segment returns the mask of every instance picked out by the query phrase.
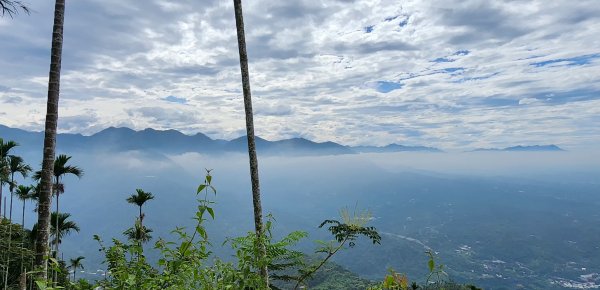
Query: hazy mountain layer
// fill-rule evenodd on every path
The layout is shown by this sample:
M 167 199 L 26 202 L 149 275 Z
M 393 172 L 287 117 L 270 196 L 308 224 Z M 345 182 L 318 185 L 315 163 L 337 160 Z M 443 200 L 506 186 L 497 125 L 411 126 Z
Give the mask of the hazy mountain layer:
M 57 141 L 60 147 L 66 151 L 95 150 L 107 151 L 140 150 L 155 150 L 165 153 L 183 153 L 188 152 L 211 153 L 244 152 L 247 148 L 247 138 L 243 136 L 229 141 L 217 139 L 212 139 L 201 133 L 193 135 L 187 135 L 175 130 L 160 130 L 148 129 L 137 131 L 127 128 L 117 128 L 111 127 L 90 136 L 85 136 L 78 134 L 59 134 Z M 276 155 L 327 155 L 350 154 L 365 152 L 395 152 L 410 151 L 441 152 L 436 148 L 417 146 L 408 146 L 393 144 L 381 147 L 375 146 L 346 146 L 331 142 L 318 143 L 302 138 L 295 138 L 276 141 L 270 141 L 260 138 L 256 138 L 257 148 L 261 154 Z M 14 140 L 25 145 L 39 145 L 43 143 L 43 132 L 31 132 L 0 125 L 0 135 L 7 139 Z
M 372 223 L 383 235 L 382 245 L 374 246 L 358 241 L 357 246 L 341 253 L 335 260 L 350 270 L 368 279 L 381 279 L 390 267 L 422 282 L 426 272 L 426 248 L 435 250 L 453 281 L 474 283 L 487 289 L 563 289 L 564 285 L 599 285 L 600 258 L 597 254 L 600 237 L 600 195 L 600 165 L 594 162 L 599 157 L 598 153 L 508 152 L 484 152 L 431 154 L 424 152 L 395 153 L 327 155 L 323 156 L 267 156 L 259 159 L 265 213 L 272 213 L 276 219 L 276 235 L 305 229 L 311 236 L 299 247 L 309 253 L 314 247 L 313 240 L 330 238 L 316 226 L 324 219 L 339 218 L 339 210 L 344 207 L 371 210 L 374 218 Z M 158 140 L 147 150 L 132 145 L 142 141 L 131 136 L 147 133 L 116 129 L 81 139 L 88 143 L 79 143 L 80 135 L 63 135 L 57 151 L 73 155 L 70 161 L 86 170 L 82 180 L 65 177 L 65 194 L 61 196 L 61 210 L 72 214 L 72 218 L 81 226 L 81 232 L 65 237 L 63 246 L 65 258 L 85 255 L 86 277 L 99 277 L 105 267 L 91 235 L 98 234 L 106 240 L 123 237 L 122 232 L 133 224 L 137 209 L 124 201 L 138 187 L 153 192 L 157 198 L 145 205 L 145 224 L 154 230 L 153 236 L 169 238 L 175 226 L 191 226 L 196 203 L 195 189 L 202 180 L 205 168 L 213 169 L 213 183 L 218 189 L 215 221 L 209 223 L 208 230 L 217 254 L 226 257 L 232 253 L 219 245 L 227 237 L 240 236 L 253 229 L 250 187 L 246 154 L 218 152 L 220 154 L 176 153 L 167 140 Z M 24 133 L 17 141 L 24 145 L 14 150 L 35 168 L 40 164 L 41 150 L 31 145 L 41 141 L 39 134 Z M 200 135 L 183 137 L 176 131 L 159 132 L 147 130 L 153 134 L 173 134 L 173 147 L 181 146 L 187 138 L 209 139 Z M 25 223 L 30 226 L 36 218 L 29 204 Z M 122 131 L 131 137 L 125 141 L 119 137 Z M 9 139 L 17 135 L 6 136 L 2 130 L 0 136 Z M 213 140 L 228 145 L 237 142 Z

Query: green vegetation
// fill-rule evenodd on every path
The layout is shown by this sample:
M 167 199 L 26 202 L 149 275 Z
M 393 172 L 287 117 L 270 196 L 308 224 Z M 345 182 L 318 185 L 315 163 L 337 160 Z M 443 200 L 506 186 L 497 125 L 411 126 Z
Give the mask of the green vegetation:
M 92 282 L 77 278 L 76 271 L 84 268 L 84 256 L 68 259 L 68 265 L 57 253 L 58 246 L 68 235 L 79 231 L 79 226 L 70 217 L 69 213 L 52 212 L 50 222 L 50 242 L 55 250 L 47 260 L 51 275 L 48 279 L 31 279 L 40 271 L 34 268 L 35 247 L 38 224 L 34 225 L 31 231 L 23 228 L 27 200 L 37 202 L 39 185 L 28 186 L 17 184 L 13 173 L 19 173 L 24 180 L 31 168 L 14 155 L 7 154 L 19 144 L 0 139 L 5 157 L 0 165 L 4 175 L 3 179 L 10 189 L 11 198 L 14 193 L 22 202 L 21 224 L 11 222 L 12 204 L 8 210 L 8 218 L 1 218 L 0 237 L 0 246 L 2 250 L 2 277 L 7 289 L 33 289 L 93 289 L 100 286 L 106 289 L 318 289 L 478 289 L 472 286 L 462 286 L 445 280 L 447 276 L 442 265 L 436 265 L 434 253 L 429 252 L 429 272 L 424 285 L 408 284 L 407 276 L 391 271 L 380 283 L 363 279 L 329 260 L 340 251 L 353 248 L 362 238 L 379 245 L 381 237 L 375 228 L 367 226 L 371 218 L 370 212 L 344 209 L 340 210 L 340 220 L 324 220 L 319 227 L 327 229 L 334 239 L 328 241 L 318 241 L 314 254 L 310 256 L 294 249 L 299 242 L 307 237 L 307 232 L 295 231 L 279 239 L 275 239 L 272 233 L 275 222 L 274 217 L 268 214 L 261 237 L 249 231 L 245 236 L 228 239 L 222 246 L 230 247 L 235 253 L 234 261 L 227 261 L 213 255 L 211 243 L 205 225 L 217 217 L 214 207 L 217 190 L 212 184 L 213 178 L 209 170 L 196 192 L 198 204 L 194 218 L 196 224 L 191 233 L 179 227 L 172 231 L 176 240 L 170 241 L 158 237 L 152 248 L 160 254 L 157 264 L 149 262 L 143 246 L 152 240 L 152 230 L 143 225 L 144 216 L 143 206 L 154 198 L 154 194 L 139 189 L 125 200 L 136 207 L 139 213 L 132 227 L 124 231 L 125 240 L 113 239 L 108 244 L 98 236 L 94 237 L 104 254 L 107 270 L 105 279 Z M 66 164 L 72 157 L 60 154 L 55 161 L 54 190 L 59 194 L 65 192 L 61 177 L 69 173 L 79 177 L 83 172 L 80 168 Z M 264 266 L 269 272 L 269 286 L 265 283 L 260 270 Z M 260 245 L 265 245 L 266 256 L 260 255 Z M 32 179 L 37 180 L 41 174 L 38 170 Z
M 0 247 L 1 251 L 0 260 L 0 275 L 3 289 L 9 289 L 18 285 L 21 290 L 26 286 L 28 280 L 32 281 L 32 275 L 40 271 L 34 271 L 34 257 L 38 227 L 36 223 L 31 230 L 24 229 L 26 205 L 27 201 L 33 201 L 38 202 L 39 192 L 39 185 L 24 185 L 19 183 L 16 177 L 20 175 L 24 181 L 33 169 L 19 156 L 12 154 L 14 150 L 19 144 L 12 141 L 5 141 L 0 137 L 0 197 L 6 184 L 9 188 L 9 202 L 0 207 L 3 211 L 0 220 Z M 52 243 L 56 249 L 52 254 L 56 263 L 52 278 L 54 284 L 66 284 L 67 279 L 66 274 L 67 273 L 64 261 L 57 260 L 58 246 L 64 237 L 74 231 L 79 232 L 79 228 L 75 222 L 68 220 L 71 214 L 54 212 L 50 216 L 52 222 L 50 228 L 52 232 Z M 61 182 L 61 177 L 66 174 L 73 174 L 80 177 L 82 172 L 78 167 L 66 165 L 66 163 L 71 157 L 64 155 L 60 155 L 55 164 L 55 172 L 56 180 L 54 186 L 58 202 L 58 194 L 64 192 L 64 186 Z M 16 224 L 13 220 L 14 195 L 22 201 L 21 224 Z M 39 172 L 32 177 L 39 180 Z M 6 201 L 6 196 L 1 199 Z
M 323 246 L 317 252 L 326 253 L 325 258 L 312 263 L 304 263 L 304 254 L 292 249 L 301 239 L 306 237 L 306 233 L 297 231 L 293 232 L 279 240 L 274 240 L 272 233 L 273 217 L 269 216 L 264 226 L 265 234 L 258 238 L 252 231 L 245 236 L 231 239 L 225 242 L 235 251 L 235 262 L 227 262 L 213 256 L 209 248 L 211 244 L 204 223 L 215 219 L 216 214 L 213 208 L 215 202 L 208 197 L 218 192 L 213 185 L 209 170 L 204 181 L 198 188 L 198 204 L 195 216 L 196 226 L 191 234 L 180 228 L 176 228 L 173 232 L 177 238 L 176 242 L 159 239 L 153 247 L 161 253 L 156 268 L 147 261 L 142 244 L 149 240 L 142 237 L 130 238 L 126 241 L 112 239 L 112 245 L 108 246 L 97 235 L 95 239 L 100 243 L 110 276 L 97 283 L 106 289 L 262 289 L 269 287 L 273 289 L 287 289 L 286 285 L 306 285 L 305 281 L 313 277 L 316 272 L 326 264 L 327 260 L 347 243 L 352 243 L 360 236 L 366 236 L 376 243 L 381 239 L 373 227 L 366 227 L 356 222 L 350 224 L 329 220 L 321 225 L 332 224 L 328 229 L 335 236 L 335 240 L 328 243 L 322 242 Z M 259 272 L 262 266 L 267 266 L 272 283 L 267 287 Z M 259 253 L 261 243 L 266 246 L 266 258 L 262 259 Z M 332 281 L 320 278 L 328 283 Z M 140 224 L 138 219 L 135 228 Z
M 418 289 L 425 290 L 482 290 L 472 285 L 462 285 L 446 280 L 448 275 L 444 270 L 444 264 L 436 264 L 436 257 L 435 253 L 428 249 L 425 253 L 429 258 L 427 265 L 429 272 L 425 282 L 421 286 L 416 282 L 410 283 L 408 277 L 404 274 L 395 272 L 393 269 L 389 269 L 389 274 L 385 276 L 381 284 L 367 288 L 370 290 L 382 290 L 386 289 L 395 290 L 414 290 Z

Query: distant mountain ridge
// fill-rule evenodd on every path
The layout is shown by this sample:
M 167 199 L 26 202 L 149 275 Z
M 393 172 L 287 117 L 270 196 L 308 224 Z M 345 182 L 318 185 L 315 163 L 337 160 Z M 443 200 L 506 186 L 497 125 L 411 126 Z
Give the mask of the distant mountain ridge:
M 565 150 L 553 144 L 549 144 L 551 145 L 541 145 L 523 146 L 521 145 L 503 148 L 481 148 L 473 150 L 474 151 L 510 151 L 514 152 L 521 151 L 527 152 L 538 151 L 565 151 Z
M 57 135 L 57 143 L 60 150 L 68 151 L 89 150 L 154 150 L 169 153 L 181 153 L 188 152 L 211 153 L 242 152 L 247 151 L 247 140 L 245 135 L 232 140 L 213 139 L 201 133 L 193 135 L 187 135 L 175 130 L 156 130 L 150 128 L 138 131 L 123 127 L 118 128 L 110 127 L 89 136 L 79 134 L 63 133 Z M 395 144 L 390 144 L 386 146 L 348 146 L 329 141 L 325 142 L 316 142 L 302 138 L 294 138 L 275 141 L 269 141 L 256 136 L 257 149 L 261 154 L 276 155 L 333 155 L 346 154 L 414 151 L 429 152 L 442 152 L 440 149 L 422 146 L 407 146 Z M 32 146 L 36 148 L 41 148 L 43 141 L 43 132 L 33 132 L 0 125 L 0 137 L 18 142 L 25 147 Z
M 58 145 L 60 150 L 67 151 L 90 150 L 101 150 L 105 151 L 116 150 L 153 150 L 168 153 L 183 153 L 187 152 L 210 153 L 245 152 L 247 148 L 247 140 L 245 135 L 231 140 L 213 139 L 202 133 L 187 135 L 176 130 L 157 130 L 149 128 L 138 131 L 123 127 L 110 127 L 89 136 L 78 134 L 64 133 L 58 134 Z M 384 146 L 348 146 L 329 141 L 325 142 L 316 142 L 302 138 L 295 138 L 271 141 L 256 136 L 257 151 L 262 154 L 273 155 L 331 155 L 369 153 L 409 152 L 445 152 L 437 148 L 422 146 L 408 146 L 396 144 L 391 144 Z M 16 141 L 25 147 L 41 148 L 43 141 L 43 132 L 33 132 L 0 125 L 0 138 L 3 138 Z M 548 152 L 566 151 L 553 144 L 549 145 L 515 146 L 503 148 L 480 148 L 470 152 L 490 151 L 531 152 L 539 151 Z
M 437 148 L 432 147 L 418 146 L 408 146 L 396 144 L 395 143 L 380 147 L 376 146 L 356 146 L 352 148 L 357 151 L 363 153 L 369 153 L 390 152 L 416 151 L 431 152 L 444 152 Z

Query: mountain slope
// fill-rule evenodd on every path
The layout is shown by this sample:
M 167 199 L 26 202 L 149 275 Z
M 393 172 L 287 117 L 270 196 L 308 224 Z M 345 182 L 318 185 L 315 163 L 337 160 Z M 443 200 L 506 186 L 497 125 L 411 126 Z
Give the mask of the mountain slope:
M 159 151 L 165 153 L 180 153 L 189 152 L 208 153 L 247 152 L 247 139 L 245 135 L 229 141 L 212 139 L 204 134 L 187 135 L 175 130 L 157 130 L 148 128 L 140 131 L 136 131 L 128 128 L 120 128 L 110 127 L 90 136 L 86 136 L 79 134 L 58 134 L 57 144 L 60 150 L 69 152 L 86 150 L 115 151 L 128 151 L 132 150 Z M 260 154 L 273 155 L 329 155 L 388 152 L 413 151 L 441 152 L 435 148 L 418 146 L 414 147 L 392 144 L 383 147 L 367 146 L 346 146 L 333 142 L 316 142 L 302 138 L 294 138 L 275 141 L 271 141 L 256 137 L 257 150 Z M 40 148 L 43 142 L 43 132 L 31 132 L 0 125 L 0 137 L 16 141 L 31 148 Z
M 551 145 L 537 145 L 523 146 L 521 145 L 503 148 L 482 148 L 474 150 L 472 151 L 497 151 L 518 152 L 533 152 L 538 151 L 542 152 L 553 151 L 565 151 L 565 150 L 553 144 L 549 144 Z

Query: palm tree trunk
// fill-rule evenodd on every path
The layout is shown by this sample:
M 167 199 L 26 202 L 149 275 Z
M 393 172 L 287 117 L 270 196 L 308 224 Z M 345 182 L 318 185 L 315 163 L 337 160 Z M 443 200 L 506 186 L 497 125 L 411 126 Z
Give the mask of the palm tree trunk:
M 10 190 L 9 189 L 10 196 L 10 200 L 9 217 L 9 221 L 13 222 L 12 221 L 12 215 L 13 201 L 13 197 L 14 179 L 14 173 L 12 173 L 11 176 L 11 185 L 9 186 Z
M 10 259 L 11 255 L 10 250 L 11 250 L 12 232 L 12 223 L 9 224 L 8 243 L 8 248 L 6 262 L 6 269 L 4 279 L 4 288 L 2 289 L 8 289 L 8 279 L 10 264 Z
M 4 183 L 2 182 L 0 182 L 0 224 L 2 236 L 4 236 L 4 226 L 2 216 L 2 204 L 3 206 L 2 199 L 3 199 L 2 195 L 3 191 L 3 187 Z M 0 268 L 1 281 L 3 282 L 4 280 L 4 271 Z M 3 262 L 4 260 L 4 253 L 1 253 L 0 258 Z M 4 169 L 0 168 L 0 171 Z M 0 172 L 1 175 L 3 173 L 1 172 Z
M 142 206 L 139 206 L 139 212 L 140 226 L 144 225 L 143 224 L 142 217 Z
M 55 247 L 57 258 L 59 254 L 59 238 L 58 240 L 59 234 L 59 218 L 58 220 L 59 212 L 59 194 L 60 194 L 57 190 L 56 195 L 56 211 L 57 219 L 55 225 L 55 231 L 56 243 Z
M 25 200 L 23 200 L 22 215 L 22 228 L 23 232 L 25 230 L 24 226 L 25 214 Z M 21 254 L 21 271 L 23 274 L 23 276 L 25 272 L 24 263 L 24 252 L 22 249 Z M 25 249 L 25 234 L 22 235 L 21 247 L 24 249 Z
M 60 84 L 60 77 L 63 37 L 63 32 L 65 5 L 65 0 L 55 0 L 55 9 L 52 39 L 51 58 L 49 77 L 48 93 L 44 143 L 41 182 L 41 190 L 39 198 L 38 219 L 38 225 L 37 243 L 35 265 L 41 269 L 38 275 L 39 279 L 47 280 L 47 265 L 46 258 L 49 251 L 48 239 L 49 235 L 50 207 L 52 188 L 53 165 L 55 157 L 56 139 Z
M 30 277 L 29 282 L 29 289 L 33 290 L 33 286 L 34 282 L 33 279 L 34 281 L 33 277 Z M 35 262 L 34 259 L 31 262 L 31 267 L 33 270 L 35 266 L 34 263 Z
M 2 205 L 3 203 L 2 204 L 3 194 L 3 187 L 4 183 L 2 182 L 0 182 L 0 217 L 2 214 Z M 1 167 L 0 170 L 2 169 Z
M 8 247 L 6 264 L 6 268 L 4 284 L 4 289 L 9 289 L 7 288 L 8 284 L 8 279 L 10 264 L 10 256 L 12 237 L 12 219 L 13 197 L 13 190 L 12 190 L 14 186 L 14 174 L 15 173 L 11 174 L 10 197 L 9 219 L 9 226 L 8 243 Z
M 57 176 L 55 186 L 58 187 L 54 190 L 56 195 L 56 214 L 57 218 L 55 224 L 55 252 L 56 258 L 58 261 L 59 253 L 59 218 L 58 220 L 59 212 L 59 197 L 60 193 L 58 189 L 59 182 L 59 178 Z M 54 282 L 57 282 L 57 271 L 53 270 L 52 273 L 52 278 Z
M 252 189 L 255 229 L 260 257 L 259 260 L 266 261 L 266 248 L 262 238 L 263 234 L 262 209 L 260 197 L 260 188 L 258 172 L 258 165 L 255 140 L 253 118 L 252 106 L 247 54 L 244 27 L 243 16 L 241 0 L 234 0 L 234 5 L 237 34 L 243 90 L 245 110 L 249 158 Z M 260 269 L 260 273 L 268 289 L 269 283 L 267 265 L 263 265 Z
M 27 281 L 26 277 L 26 273 L 24 272 L 22 272 L 19 278 L 19 289 L 22 290 L 26 290 Z

